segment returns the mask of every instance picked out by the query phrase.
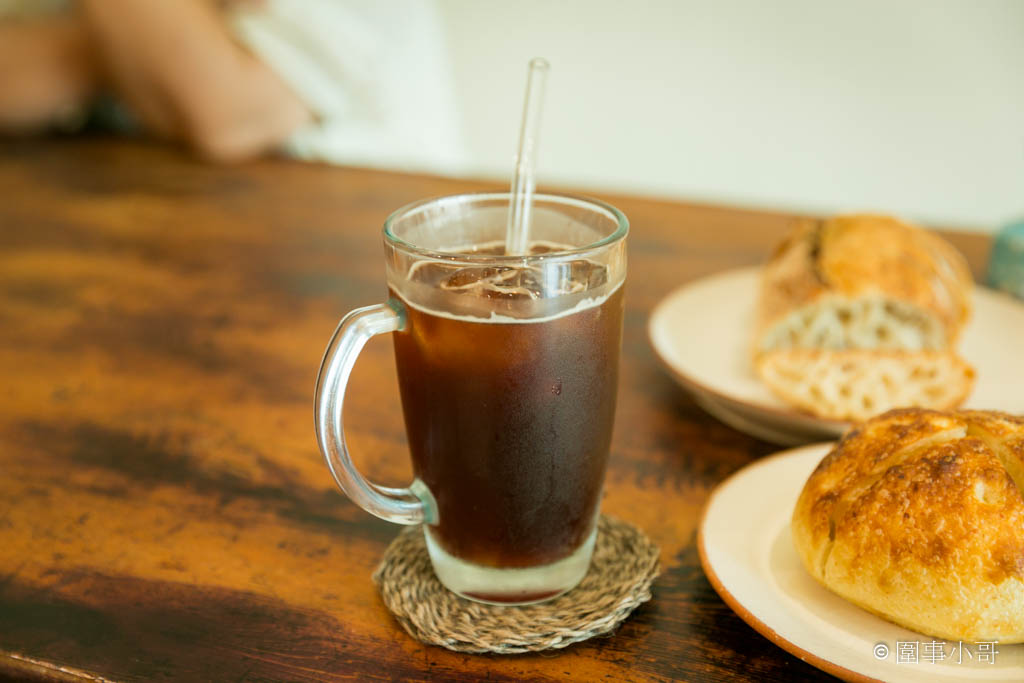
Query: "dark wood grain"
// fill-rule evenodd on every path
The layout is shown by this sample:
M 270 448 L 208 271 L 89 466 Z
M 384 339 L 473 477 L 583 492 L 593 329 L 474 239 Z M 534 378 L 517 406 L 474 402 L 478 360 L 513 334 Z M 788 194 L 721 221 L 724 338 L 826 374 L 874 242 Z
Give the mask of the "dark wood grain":
M 315 373 L 326 341 L 342 313 L 385 297 L 379 227 L 392 209 L 425 197 L 494 187 L 480 183 L 274 161 L 230 168 L 203 167 L 168 149 L 125 142 L 87 140 L 0 143 L 0 671 L 13 678 L 143 680 L 616 680 L 784 681 L 827 677 L 768 642 L 736 617 L 714 593 L 701 571 L 694 543 L 698 515 L 712 487 L 741 466 L 776 449 L 708 418 L 659 368 L 646 339 L 645 323 L 652 306 L 676 285 L 719 269 L 760 262 L 786 228 L 791 216 L 623 197 L 604 197 L 624 210 L 632 222 L 622 383 L 604 510 L 643 527 L 662 547 L 665 571 L 654 587 L 654 597 L 614 634 L 550 655 L 502 657 L 460 655 L 414 642 L 391 620 L 369 578 L 396 528 L 359 510 L 336 490 L 315 447 L 311 402 Z M 389 339 L 372 340 L 356 368 L 345 412 L 357 464 L 378 482 L 402 485 L 410 478 Z M 986 237 L 953 236 L 978 270 L 985 264 Z

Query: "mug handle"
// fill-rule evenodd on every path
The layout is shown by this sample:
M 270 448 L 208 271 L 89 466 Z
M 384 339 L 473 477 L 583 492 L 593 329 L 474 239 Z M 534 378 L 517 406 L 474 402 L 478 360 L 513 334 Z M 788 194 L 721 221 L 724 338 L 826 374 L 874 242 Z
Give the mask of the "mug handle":
M 373 305 L 351 311 L 339 323 L 326 349 L 318 375 L 315 393 L 316 434 L 321 451 L 337 484 L 354 502 L 367 511 L 385 520 L 406 525 L 436 522 L 436 504 L 428 488 L 417 478 L 408 488 L 393 488 L 376 485 L 364 478 L 354 466 L 345 442 L 342 415 L 343 401 L 350 374 L 359 353 L 370 338 L 377 335 L 402 330 L 406 321 L 404 309 L 398 301 L 391 299 L 385 304 Z

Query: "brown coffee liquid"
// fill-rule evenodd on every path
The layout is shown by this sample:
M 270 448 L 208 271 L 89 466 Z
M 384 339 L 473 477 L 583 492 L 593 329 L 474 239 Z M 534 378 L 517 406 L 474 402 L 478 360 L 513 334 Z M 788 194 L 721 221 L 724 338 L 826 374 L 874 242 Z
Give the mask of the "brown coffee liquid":
M 614 418 L 623 311 L 623 294 L 620 286 L 601 303 L 538 322 L 497 322 L 455 317 L 406 305 L 407 325 L 393 337 L 406 427 L 416 475 L 434 493 L 440 520 L 432 529 L 434 538 L 453 556 L 475 564 L 496 567 L 527 567 L 548 564 L 572 554 L 592 531 L 606 467 Z M 455 288 L 478 276 L 506 282 L 509 289 L 485 295 L 530 297 L 529 274 L 473 271 L 446 276 Z M 593 279 L 595 266 L 572 271 Z

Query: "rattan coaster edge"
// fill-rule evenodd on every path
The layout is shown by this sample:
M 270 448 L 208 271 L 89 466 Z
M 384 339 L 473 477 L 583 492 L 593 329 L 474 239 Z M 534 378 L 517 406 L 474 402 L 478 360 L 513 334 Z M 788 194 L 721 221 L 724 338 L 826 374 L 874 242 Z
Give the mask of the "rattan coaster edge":
M 645 535 L 629 523 L 602 515 L 599 524 L 598 538 L 590 570 L 578 586 L 564 595 L 547 602 L 519 607 L 504 607 L 473 602 L 451 593 L 440 584 L 432 570 L 420 527 L 407 528 L 389 545 L 373 577 L 385 605 L 405 631 L 418 640 L 459 652 L 514 654 L 564 648 L 575 643 L 612 632 L 638 607 L 651 599 L 651 584 L 660 572 L 659 548 Z

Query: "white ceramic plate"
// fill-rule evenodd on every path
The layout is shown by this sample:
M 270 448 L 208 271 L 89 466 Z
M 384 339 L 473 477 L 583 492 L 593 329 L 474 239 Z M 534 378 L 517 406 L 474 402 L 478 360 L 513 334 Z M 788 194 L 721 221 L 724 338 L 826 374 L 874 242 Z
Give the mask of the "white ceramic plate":
M 698 546 L 705 575 L 725 602 L 757 631 L 797 657 L 836 676 L 853 681 L 877 680 L 934 683 L 945 681 L 1021 681 L 1024 677 L 1024 645 L 996 645 L 992 663 L 980 661 L 978 644 L 940 641 L 897 626 L 858 608 L 819 585 L 804 569 L 791 542 L 789 522 L 795 502 L 809 474 L 833 445 L 825 443 L 784 452 L 757 461 L 739 471 L 717 487 L 710 498 L 699 529 Z M 898 642 L 917 644 L 904 646 L 904 661 L 898 661 Z M 927 662 L 926 651 L 937 660 L 940 647 L 946 659 Z M 916 647 L 917 662 L 910 661 L 909 651 Z
M 652 313 L 647 330 L 655 352 L 679 383 L 693 394 L 698 403 L 715 417 L 739 430 L 780 445 L 792 445 L 835 438 L 845 431 L 849 423 L 818 418 L 793 408 L 774 396 L 755 375 L 748 356 L 759 284 L 759 267 L 751 267 L 723 272 L 682 286 L 666 297 Z M 977 370 L 976 384 L 964 407 L 1024 413 L 1024 305 L 1005 294 L 977 286 L 973 299 L 973 313 L 965 331 L 959 351 Z

